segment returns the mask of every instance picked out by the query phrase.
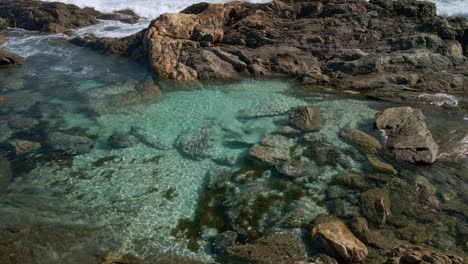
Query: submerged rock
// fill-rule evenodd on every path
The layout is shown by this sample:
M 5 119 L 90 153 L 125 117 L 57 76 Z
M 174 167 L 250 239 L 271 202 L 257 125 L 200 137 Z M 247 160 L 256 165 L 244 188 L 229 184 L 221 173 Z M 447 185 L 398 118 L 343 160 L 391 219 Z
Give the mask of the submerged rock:
M 410 107 L 398 107 L 394 108 L 390 108 L 376 114 L 376 126 L 381 130 L 385 132 L 388 137 L 386 144 L 391 148 L 392 148 L 396 158 L 414 163 L 417 162 L 433 163 L 436 159 L 439 149 L 430 132 L 425 122 L 425 117 L 420 109 L 414 109 Z
M 144 144 L 150 147 L 155 148 L 161 150 L 165 150 L 169 149 L 169 146 L 165 145 L 161 140 L 145 130 L 143 128 L 135 126 L 132 126 L 130 130 L 130 134 L 135 137 L 139 140 Z
M 24 62 L 24 58 L 21 57 L 15 54 L 4 50 L 0 50 L 0 67 L 5 67 L 18 64 L 22 64 Z
M 362 207 L 362 211 L 364 215 L 369 222 L 377 225 L 381 225 L 385 224 L 387 220 L 391 213 L 391 208 L 390 195 L 388 189 L 384 188 L 378 188 L 372 189 L 367 191 L 363 193 L 361 197 Z
M 67 134 L 60 132 L 55 132 L 50 134 L 48 138 L 48 143 L 53 149 L 57 150 L 62 151 L 68 154 L 84 154 L 90 152 L 94 144 L 93 140 L 87 137 L 82 136 L 78 136 Z
M 217 139 L 217 131 L 213 128 L 207 127 L 203 127 L 186 131 L 179 136 L 176 141 L 176 146 L 182 153 L 187 155 L 196 160 L 201 160 L 215 156 L 214 154 L 215 143 Z
M 370 165 L 373 169 L 379 172 L 381 172 L 391 174 L 393 175 L 398 173 L 398 171 L 391 165 L 381 160 L 377 157 L 373 155 L 369 155 L 368 158 L 367 158 Z
M 275 263 L 282 264 L 289 264 L 307 260 L 307 249 L 300 236 L 300 235 L 292 233 L 276 233 L 260 238 L 252 243 L 241 245 L 235 245 L 228 247 L 228 254 L 243 261 L 261 264 L 271 264 Z
M 341 185 L 341 186 L 359 190 L 363 190 L 368 189 L 369 185 L 363 176 L 351 173 L 343 173 L 343 174 L 336 175 L 334 180 L 335 184 Z
M 13 176 L 11 165 L 9 161 L 2 157 L 0 157 L 0 191 L 5 188 L 7 187 Z
M 463 258 L 455 255 L 448 254 L 442 253 L 432 250 L 418 246 L 400 246 L 402 247 L 395 248 L 392 252 L 386 263 L 391 264 L 404 264 L 409 262 L 414 263 L 429 263 L 452 264 L 461 264 L 465 263 Z
M 368 256 L 368 251 L 365 245 L 355 237 L 341 220 L 331 216 L 320 215 L 315 221 L 312 231 L 312 236 L 319 246 L 329 254 L 346 262 L 361 262 Z
M 292 125 L 305 132 L 310 132 L 315 131 L 320 129 L 320 108 L 316 107 L 302 107 L 291 110 L 289 121 Z
M 371 153 L 374 153 L 378 151 L 383 147 L 379 140 L 374 137 L 369 135 L 362 131 L 354 128 L 350 128 L 343 131 L 342 136 L 353 143 L 354 144 L 363 149 Z
M 16 155 L 24 155 L 35 151 L 41 148 L 42 147 L 40 143 L 26 140 L 22 140 L 16 139 L 8 142 L 10 146 Z
M 108 138 L 108 142 L 112 148 L 128 148 L 133 146 L 136 145 L 138 140 L 132 135 L 128 133 L 122 132 L 115 132 Z
M 0 45 L 3 45 L 7 40 L 7 39 L 4 35 L 0 34 Z M 1 29 L 1 25 L 0 26 L 0 31 Z M 0 23 L 1 24 L 1 20 Z
M 291 148 L 294 144 L 294 141 L 290 139 L 280 135 L 273 135 L 267 137 L 262 140 L 260 144 L 253 146 L 249 151 L 249 156 L 262 165 L 271 166 L 277 165 L 281 163 L 289 161 L 291 158 Z

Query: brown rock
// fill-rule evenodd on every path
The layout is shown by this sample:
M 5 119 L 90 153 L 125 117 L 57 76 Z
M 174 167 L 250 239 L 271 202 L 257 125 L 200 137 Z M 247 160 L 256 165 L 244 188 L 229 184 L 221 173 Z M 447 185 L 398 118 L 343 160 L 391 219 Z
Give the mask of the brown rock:
M 16 155 L 22 155 L 30 153 L 41 148 L 41 144 L 40 143 L 26 140 L 19 140 L 15 139 L 17 140 L 11 140 L 9 143 L 13 149 Z
M 358 175 L 351 173 L 344 173 L 336 176 L 334 180 L 335 183 L 342 186 L 356 189 L 361 190 L 368 188 L 368 184 L 364 178 L 363 176 Z
M 343 131 L 342 136 L 350 141 L 354 144 L 370 153 L 375 153 L 381 149 L 382 149 L 382 145 L 379 141 L 379 140 L 374 137 L 369 135 L 362 131 L 354 128 L 350 128 Z
M 331 216 L 325 216 L 321 215 L 315 220 L 315 224 L 312 230 L 312 235 L 314 239 L 326 252 L 335 257 L 347 262 L 361 262 L 367 257 L 368 251 L 365 245 L 355 237 L 342 221 Z
M 441 253 L 436 251 L 425 248 L 418 246 L 400 246 L 402 247 L 395 248 L 392 252 L 386 263 L 389 264 L 394 264 L 417 263 L 427 263 L 450 264 L 461 264 L 466 263 L 463 258 L 454 255 Z
M 432 137 L 431 133 L 427 127 L 425 122 L 425 118 L 421 110 L 408 107 L 397 107 L 387 109 L 384 111 L 376 114 L 376 126 L 385 132 L 388 137 L 387 143 L 386 144 L 393 149 L 395 156 L 399 159 L 415 163 L 416 162 L 433 163 L 438 155 L 439 148 Z
M 389 191 L 385 188 L 379 188 L 373 189 L 367 191 L 363 193 L 361 197 L 362 205 L 362 210 L 366 218 L 369 222 L 377 225 L 381 225 L 385 224 L 387 220 L 391 213 L 391 209 L 390 196 Z
M 395 174 L 399 173 L 398 172 L 393 166 L 381 160 L 377 157 L 373 155 L 369 155 L 368 157 L 368 161 L 371 167 L 375 170 L 379 172 L 382 172 L 394 175 Z
M 292 264 L 301 261 L 307 260 L 307 251 L 305 245 L 299 236 L 295 236 L 286 234 L 272 234 L 261 238 L 252 243 L 243 245 L 235 245 L 228 247 L 228 254 L 242 260 L 250 263 L 267 264 L 271 264 L 275 263 L 282 264 Z
M 7 40 L 7 38 L 3 35 L 0 34 L 0 45 L 4 44 Z
M 7 51 L 1 50 L 0 51 L 0 67 L 5 67 L 17 64 L 22 64 L 24 61 L 25 60 L 21 57 L 13 53 Z
M 305 132 L 311 132 L 320 129 L 320 108 L 316 107 L 301 107 L 292 110 L 289 119 L 291 124 Z

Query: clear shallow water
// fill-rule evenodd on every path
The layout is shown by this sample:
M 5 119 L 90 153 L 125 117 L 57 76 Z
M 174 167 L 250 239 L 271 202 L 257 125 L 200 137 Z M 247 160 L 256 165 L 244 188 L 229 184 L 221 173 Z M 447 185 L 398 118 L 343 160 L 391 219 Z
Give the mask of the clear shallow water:
M 195 217 L 201 196 L 206 193 L 207 175 L 216 170 L 230 168 L 236 170 L 247 165 L 246 153 L 250 145 L 255 144 L 281 126 L 287 117 L 284 113 L 293 107 L 308 105 L 320 106 L 322 113 L 322 128 L 320 132 L 325 144 L 345 153 L 342 163 L 335 166 L 320 166 L 315 179 L 305 183 L 306 197 L 297 203 L 302 204 L 300 213 L 311 218 L 328 210 L 323 201 L 328 183 L 339 173 L 353 171 L 367 175 L 373 172 L 352 147 L 338 135 L 344 128 L 356 127 L 373 132 L 373 120 L 376 112 L 393 104 L 307 93 L 299 93 L 292 88 L 294 84 L 284 80 L 249 80 L 241 82 L 193 87 L 189 90 L 166 92 L 155 103 L 124 106 L 114 103 L 114 95 L 124 94 L 152 78 L 145 67 L 129 60 L 102 55 L 70 44 L 61 35 L 46 35 L 14 30 L 8 32 L 9 42 L 4 47 L 28 58 L 22 67 L 0 72 L 0 92 L 12 102 L 0 111 L 2 119 L 15 114 L 36 118 L 42 123 L 29 131 L 2 131 L 2 140 L 20 138 L 41 141 L 49 134 L 57 130 L 86 135 L 96 141 L 90 153 L 75 156 L 72 161 L 61 152 L 57 157 L 46 151 L 27 157 L 13 158 L 17 176 L 7 192 L 0 196 L 0 226 L 23 223 L 47 223 L 56 225 L 79 224 L 97 229 L 94 237 L 99 249 L 134 253 L 145 256 L 162 251 L 208 260 L 211 256 L 206 240 L 200 238 L 201 249 L 188 249 L 189 239 L 173 234 L 180 220 Z M 454 165 L 438 164 L 428 167 L 398 167 L 405 179 L 420 179 L 422 175 L 442 195 L 447 194 L 458 206 L 465 198 L 466 182 L 468 166 L 466 162 Z M 177 139 L 188 131 L 208 128 L 215 136 L 213 147 L 208 150 L 209 158 L 196 161 L 181 153 L 176 146 Z M 129 131 L 134 126 L 156 138 L 169 149 L 160 150 L 141 143 L 123 150 L 112 149 L 106 140 L 112 133 Z M 430 127 L 439 138 L 446 132 L 445 127 L 463 125 L 465 116 L 458 111 L 438 111 L 433 105 L 425 108 Z M 229 166 L 221 165 L 219 160 L 238 160 Z

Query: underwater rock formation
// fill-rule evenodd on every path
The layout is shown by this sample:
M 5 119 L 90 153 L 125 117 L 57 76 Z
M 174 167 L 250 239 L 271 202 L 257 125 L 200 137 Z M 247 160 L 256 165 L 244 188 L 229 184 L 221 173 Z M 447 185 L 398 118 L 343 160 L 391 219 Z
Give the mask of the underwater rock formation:
M 48 143 L 53 149 L 65 152 L 66 153 L 75 155 L 76 154 L 84 154 L 89 152 L 92 148 L 94 143 L 92 139 L 84 136 L 79 136 L 67 134 L 59 132 L 54 132 L 49 135 L 48 139 Z
M 320 108 L 316 107 L 303 107 L 297 108 L 292 110 L 290 114 L 290 122 L 292 125 L 305 132 L 309 132 L 316 131 L 320 129 Z
M 388 137 L 386 144 L 391 148 L 398 159 L 415 163 L 418 162 L 433 163 L 436 159 L 438 153 L 439 147 L 432 137 L 432 135 L 425 122 L 425 118 L 421 110 L 408 107 L 398 107 L 394 108 L 390 108 L 376 114 L 376 126 L 381 130 L 385 132 Z
M 346 262 L 362 262 L 367 257 L 368 253 L 367 247 L 362 242 L 357 239 L 340 219 L 335 218 L 332 216 L 325 216 L 321 215 L 315 220 L 315 224 L 312 230 L 312 235 L 315 241 L 328 253 Z
M 359 129 L 351 128 L 343 131 L 342 135 L 343 137 L 359 147 L 364 149 L 370 153 L 374 153 L 378 151 L 383 147 L 379 140 L 374 137 L 369 135 Z

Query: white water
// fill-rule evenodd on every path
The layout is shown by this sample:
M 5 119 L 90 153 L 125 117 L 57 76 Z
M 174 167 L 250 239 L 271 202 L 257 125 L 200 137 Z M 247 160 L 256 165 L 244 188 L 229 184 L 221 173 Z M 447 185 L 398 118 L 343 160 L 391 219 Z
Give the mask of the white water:
M 125 0 L 93 0 L 89 1 L 75 0 L 59 0 L 59 2 L 71 3 L 83 7 L 93 7 L 99 11 L 108 12 L 125 9 L 131 9 L 141 16 L 151 19 L 159 16 L 160 14 L 168 12 L 178 12 L 190 5 L 194 3 L 200 2 L 203 0 L 135 0 L 131 1 Z M 429 0 L 436 3 L 439 15 L 448 16 L 468 16 L 468 0 Z M 228 0 L 204 0 L 205 2 L 218 3 L 228 2 Z M 262 3 L 269 2 L 269 0 L 252 0 L 249 2 Z M 45 0 L 48 1 L 57 1 L 55 0 Z

